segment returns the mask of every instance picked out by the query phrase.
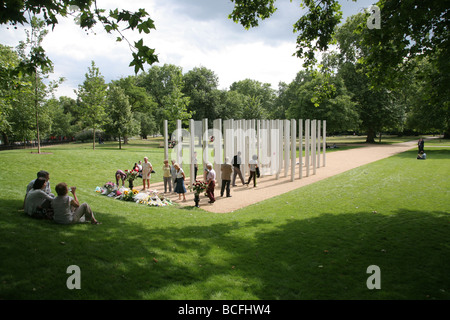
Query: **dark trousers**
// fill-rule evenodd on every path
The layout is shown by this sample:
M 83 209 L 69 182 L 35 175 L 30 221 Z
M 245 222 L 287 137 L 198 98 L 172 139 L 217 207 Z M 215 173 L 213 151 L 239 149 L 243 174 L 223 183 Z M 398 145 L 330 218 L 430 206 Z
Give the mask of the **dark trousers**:
M 214 192 L 215 186 L 215 182 L 213 181 L 211 181 L 208 186 L 206 190 L 206 193 L 211 202 L 215 202 Z
M 250 174 L 247 184 L 249 184 L 253 177 L 254 184 L 254 187 L 256 187 L 256 171 L 250 171 Z
M 235 182 L 236 178 L 236 175 L 240 175 L 239 176 L 243 185 L 245 184 L 244 179 L 242 175 L 241 171 L 239 167 L 233 167 L 234 171 L 233 176 L 233 181 L 232 185 L 235 186 L 236 186 Z
M 223 196 L 225 188 L 226 188 L 226 194 L 228 198 L 230 195 L 230 184 L 231 180 L 222 180 L 221 191 L 221 196 Z

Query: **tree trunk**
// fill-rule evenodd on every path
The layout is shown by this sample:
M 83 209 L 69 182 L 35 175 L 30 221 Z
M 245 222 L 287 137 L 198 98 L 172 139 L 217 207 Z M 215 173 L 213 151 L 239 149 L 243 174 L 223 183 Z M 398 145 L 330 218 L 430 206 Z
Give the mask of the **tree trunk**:
M 375 143 L 375 139 L 376 135 L 375 130 L 374 130 L 370 128 L 369 127 L 367 134 L 366 143 Z
M 119 149 L 121 149 L 121 136 L 119 133 Z
M 450 126 L 449 129 L 448 127 L 444 133 L 444 139 L 450 139 Z
M 95 132 L 96 132 L 95 128 L 93 128 L 93 150 L 95 150 Z
M 37 80 L 37 73 L 35 70 L 35 105 L 36 121 L 36 125 L 37 143 L 38 152 L 40 155 L 40 140 L 39 125 L 38 116 L 39 118 L 38 109 L 38 103 Z
M 4 132 L 2 132 L 3 142 L 4 145 L 9 145 L 9 140 L 7 134 Z

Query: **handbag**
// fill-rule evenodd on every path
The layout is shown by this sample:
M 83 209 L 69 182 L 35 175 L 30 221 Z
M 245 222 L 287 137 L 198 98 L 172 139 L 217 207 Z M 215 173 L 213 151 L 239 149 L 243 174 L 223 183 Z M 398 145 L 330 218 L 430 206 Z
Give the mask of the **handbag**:
M 256 167 L 256 174 L 257 178 L 260 178 L 260 171 L 259 167 Z

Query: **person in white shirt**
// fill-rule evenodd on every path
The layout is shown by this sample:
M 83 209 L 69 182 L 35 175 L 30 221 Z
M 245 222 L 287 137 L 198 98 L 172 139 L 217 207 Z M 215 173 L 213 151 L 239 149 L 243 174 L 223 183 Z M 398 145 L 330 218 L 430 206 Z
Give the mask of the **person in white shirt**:
M 257 160 L 257 155 L 253 155 L 251 160 L 249 161 L 249 165 L 250 173 L 249 178 L 246 184 L 248 186 L 250 182 L 252 179 L 253 178 L 254 187 L 256 187 L 256 168 L 258 167 Z
M 181 195 L 183 195 L 183 202 L 186 202 L 186 200 L 185 196 L 186 190 L 184 182 L 185 178 L 185 174 L 183 170 L 179 165 L 178 163 L 174 163 L 174 167 L 176 171 L 176 183 L 175 192 L 178 193 L 179 197 L 179 200 L 181 200 Z
M 44 192 L 51 196 L 52 197 L 54 197 L 54 194 L 51 193 L 50 182 L 49 180 L 50 176 L 48 172 L 44 170 L 39 170 L 41 171 L 37 172 L 37 178 L 42 178 L 46 179 L 46 186 L 44 190 Z M 24 198 L 23 209 L 25 205 L 25 200 L 30 190 L 31 191 L 33 189 L 33 185 L 36 180 L 37 179 L 33 179 L 27 186 L 26 191 L 26 193 Z
M 146 183 L 147 181 L 147 190 L 151 189 L 150 188 L 150 182 L 151 174 L 153 170 L 152 164 L 149 162 L 147 157 L 144 157 L 144 162 L 142 166 L 142 172 L 143 186 L 143 190 L 145 190 L 146 188 Z
M 209 203 L 211 203 L 211 204 L 215 202 L 214 191 L 215 187 L 216 173 L 214 169 L 213 168 L 212 164 L 208 163 L 207 165 L 208 173 L 206 178 L 206 182 L 208 186 L 206 190 L 206 193 L 209 199 L 210 199 Z
M 82 221 L 89 221 L 93 224 L 100 224 L 95 218 L 91 208 L 87 203 L 80 204 L 76 194 L 76 187 L 71 187 L 70 190 L 74 197 L 68 196 L 68 187 L 66 183 L 59 183 L 55 188 L 58 195 L 53 201 L 54 218 L 53 218 L 56 223 L 63 224 L 69 224 L 76 223 Z

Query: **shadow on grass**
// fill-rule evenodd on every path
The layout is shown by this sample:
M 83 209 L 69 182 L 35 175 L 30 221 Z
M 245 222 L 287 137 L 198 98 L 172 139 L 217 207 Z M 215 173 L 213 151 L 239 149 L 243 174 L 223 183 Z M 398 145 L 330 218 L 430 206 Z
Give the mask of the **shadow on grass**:
M 276 224 L 269 220 L 231 221 L 201 225 L 201 218 L 205 213 L 186 208 L 178 214 L 195 214 L 197 223 L 160 227 L 156 225 L 131 223 L 129 219 L 99 212 L 104 224 L 97 226 L 82 224 L 66 226 L 47 221 L 34 220 L 20 213 L 1 214 L 0 243 L 2 259 L 0 266 L 0 299 L 282 299 L 449 299 L 450 279 L 447 268 L 450 263 L 450 216 L 448 212 L 411 211 L 401 208 L 391 215 L 362 212 L 349 214 L 325 214 L 311 218 L 292 218 Z M 75 264 L 81 268 L 82 290 L 68 290 L 66 267 Z M 381 268 L 381 290 L 369 290 L 365 284 L 369 275 L 366 271 L 371 264 Z M 8 205 L 20 205 L 17 201 Z

